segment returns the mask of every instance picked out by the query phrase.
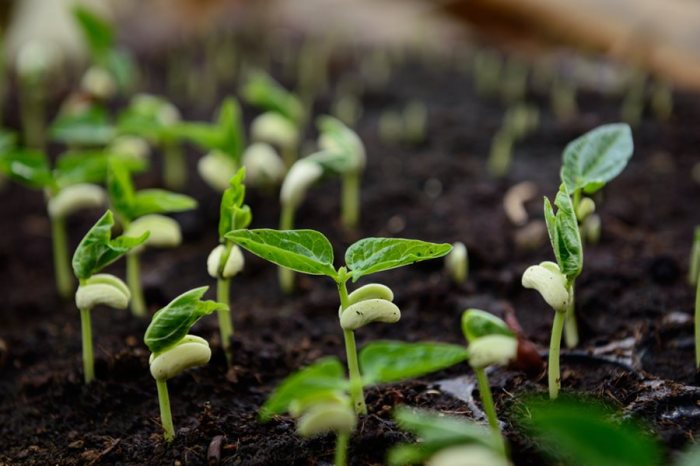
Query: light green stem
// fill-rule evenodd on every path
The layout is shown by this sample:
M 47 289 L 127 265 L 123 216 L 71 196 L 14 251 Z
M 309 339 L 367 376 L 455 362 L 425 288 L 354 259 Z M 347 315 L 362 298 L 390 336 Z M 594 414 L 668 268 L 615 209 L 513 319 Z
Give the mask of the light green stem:
M 168 391 L 166 380 L 157 380 L 156 379 L 160 411 L 161 422 L 164 432 L 164 438 L 166 442 L 170 442 L 175 438 L 175 433 L 173 424 Z
M 695 308 L 694 320 L 695 324 L 695 342 L 696 364 L 696 368 L 700 370 L 700 274 L 697 279 L 696 291 Z
M 140 272 L 139 253 L 135 252 L 131 252 L 126 255 L 126 266 L 127 284 L 131 293 L 131 309 L 134 316 L 143 317 L 146 315 L 146 307 L 140 279 Z
M 52 241 L 53 252 L 54 270 L 57 289 L 61 297 L 66 298 L 70 297 L 73 291 L 74 283 L 69 262 L 65 219 L 61 217 L 51 217 Z
M 162 146 L 163 154 L 163 177 L 165 186 L 176 191 L 182 189 L 185 185 L 187 177 L 187 170 L 184 153 L 181 145 L 176 141 L 168 141 L 163 142 Z
M 500 436 L 500 430 L 494 404 L 489 382 L 484 368 L 474 368 L 474 370 L 478 384 L 480 395 L 485 413 L 489 424 L 494 433 Z
M 550 343 L 548 365 L 548 379 L 550 399 L 557 399 L 560 387 L 560 349 L 562 333 L 563 328 L 567 313 L 565 312 L 557 311 L 554 318 Z
M 80 309 L 81 321 L 82 347 L 82 352 L 84 375 L 85 384 L 88 384 L 94 380 L 94 360 L 92 334 L 90 309 Z
M 342 179 L 341 217 L 343 226 L 347 229 L 354 229 L 357 225 L 359 217 L 360 197 L 360 171 L 345 174 Z
M 574 287 L 573 283 L 569 290 L 569 300 L 566 315 L 566 320 L 564 332 L 564 337 L 567 348 L 573 348 L 578 345 L 579 341 L 577 322 L 575 311 Z
M 350 382 L 350 393 L 353 405 L 357 414 L 366 414 L 367 410 L 364 396 L 362 379 L 359 367 L 355 338 L 353 330 L 343 330 Z M 341 315 L 348 306 L 348 296 L 346 284 L 343 280 L 342 282 L 338 283 L 338 288 L 341 305 Z
M 293 271 L 283 267 L 278 267 L 278 276 L 281 290 L 286 294 L 291 294 L 294 290 L 295 275 Z M 291 230 L 294 226 L 295 206 L 287 204 L 282 204 L 281 209 L 280 226 L 280 230 Z
M 218 317 L 221 340 L 228 366 L 231 366 L 233 359 L 233 355 L 231 345 L 231 339 L 234 332 L 230 310 L 228 307 L 225 309 L 218 309 Z M 230 307 L 230 300 L 229 296 L 230 292 L 230 280 L 223 278 L 217 278 L 217 301 Z
M 20 98 L 21 119 L 23 128 L 24 140 L 26 146 L 34 149 L 41 150 L 45 150 L 45 98 L 43 88 L 43 83 L 40 77 L 30 77 L 20 84 L 20 89 L 21 93 Z
M 288 170 L 297 160 L 297 152 L 298 152 L 296 147 L 289 146 L 281 147 L 282 158 Z
M 337 436 L 334 461 L 334 466 L 345 466 L 347 462 L 347 452 L 349 441 L 350 433 L 338 433 Z

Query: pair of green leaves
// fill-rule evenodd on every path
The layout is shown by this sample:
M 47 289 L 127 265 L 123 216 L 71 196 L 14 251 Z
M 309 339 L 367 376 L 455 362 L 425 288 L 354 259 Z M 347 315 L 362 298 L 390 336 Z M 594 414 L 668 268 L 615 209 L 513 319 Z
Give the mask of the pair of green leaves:
M 555 215 L 552 205 L 548 199 L 544 198 L 544 215 L 551 244 L 561 272 L 571 282 L 580 274 L 583 266 L 583 248 L 577 219 L 570 195 L 565 184 L 562 184 L 555 198 L 555 205 L 558 209 Z
M 130 221 L 148 214 L 157 214 L 179 212 L 194 209 L 197 205 L 197 201 L 188 196 L 160 189 L 148 189 L 135 191 L 128 168 L 123 161 L 116 159 L 110 159 L 107 187 L 111 204 L 120 216 Z
M 467 351 L 463 346 L 438 343 L 410 343 L 386 341 L 379 341 L 368 344 L 360 351 L 359 359 L 365 385 L 385 384 L 422 376 L 452 366 L 467 359 Z M 293 374 L 283 381 L 261 408 L 260 415 L 262 420 L 269 420 L 272 416 L 286 412 L 294 400 L 324 400 L 336 393 L 346 393 L 349 389 L 350 385 L 341 362 L 336 357 L 328 357 L 321 360 Z
M 73 146 L 77 145 L 82 146 L 99 146 L 107 144 L 116 136 L 116 130 L 109 120 L 108 112 L 102 105 L 92 104 L 87 108 L 76 113 L 72 112 L 62 113 L 57 116 L 50 125 L 49 132 L 52 140 L 58 142 Z
M 139 237 L 130 237 L 122 236 L 112 239 L 111 232 L 114 222 L 112 212 L 108 210 L 88 232 L 79 244 L 72 258 L 72 266 L 76 277 L 82 280 L 87 279 L 100 271 L 108 265 L 114 262 L 132 249 L 144 243 L 149 235 L 148 231 Z
M 563 464 L 574 466 L 660 466 L 661 462 L 661 453 L 657 442 L 646 435 L 640 427 L 630 422 L 615 422 L 611 411 L 596 404 L 566 399 L 552 400 L 530 400 L 525 403 L 521 422 L 531 434 L 535 435 L 546 450 L 553 456 L 563 460 Z
M 139 136 L 155 143 L 175 140 L 179 123 L 179 113 L 174 105 L 163 97 L 149 94 L 141 94 L 133 97 L 129 105 L 119 116 L 117 122 L 117 133 Z
M 241 162 L 241 158 L 245 145 L 245 136 L 240 107 L 236 99 L 228 96 L 222 103 L 218 111 L 215 123 L 185 122 L 178 124 L 175 129 L 178 137 L 192 142 L 205 150 L 216 150 L 230 157 L 239 166 Z
M 329 116 L 322 116 L 317 119 L 317 125 L 320 133 L 319 144 L 322 150 L 305 158 L 315 162 L 322 166 L 325 170 L 340 174 L 359 171 L 365 166 L 365 152 L 364 147 L 358 135 L 339 120 Z
M 568 192 L 572 194 L 582 190 L 589 194 L 598 190 L 621 173 L 627 164 L 633 153 L 633 143 L 630 126 L 623 123 L 617 123 L 600 126 L 569 143 L 563 152 L 563 163 L 561 171 L 561 178 Z
M 242 91 L 245 100 L 249 103 L 265 110 L 277 113 L 292 121 L 295 125 L 299 125 L 303 119 L 304 113 L 303 107 L 299 98 L 295 95 L 285 89 L 278 83 L 268 75 L 262 72 L 252 73 Z
M 252 214 L 249 206 L 244 204 L 246 188 L 244 183 L 245 177 L 245 168 L 240 168 L 229 182 L 230 186 L 224 191 L 221 202 L 220 209 L 219 232 L 220 241 L 224 241 L 226 234 L 237 229 L 246 229 L 252 220 Z
M 144 342 L 152 353 L 159 353 L 175 345 L 186 336 L 191 328 L 199 319 L 216 311 L 228 308 L 225 304 L 209 300 L 205 301 L 201 299 L 209 287 L 203 286 L 186 292 L 177 297 L 166 306 L 155 313 L 144 337 Z
M 484 447 L 498 454 L 502 454 L 502 445 L 501 440 L 485 427 L 469 420 L 425 410 L 398 407 L 394 412 L 393 416 L 401 428 L 413 433 L 420 438 L 420 442 L 413 444 L 401 444 L 391 449 L 388 458 L 388 464 L 400 466 L 410 464 L 419 464 L 423 463 L 441 450 L 455 446 L 476 445 Z
M 333 262 L 334 258 L 332 245 L 324 235 L 314 230 L 289 230 L 255 229 L 253 230 L 236 230 L 227 234 L 226 238 L 255 254 L 277 265 L 302 273 L 313 275 L 326 275 L 337 281 L 348 279 L 341 277 L 334 267 Z M 367 275 L 408 265 L 417 262 L 444 256 L 451 250 L 452 245 L 432 243 L 417 240 L 393 238 L 365 238 L 351 245 L 346 251 L 345 262 L 350 271 L 348 278 L 352 278 L 353 282 Z

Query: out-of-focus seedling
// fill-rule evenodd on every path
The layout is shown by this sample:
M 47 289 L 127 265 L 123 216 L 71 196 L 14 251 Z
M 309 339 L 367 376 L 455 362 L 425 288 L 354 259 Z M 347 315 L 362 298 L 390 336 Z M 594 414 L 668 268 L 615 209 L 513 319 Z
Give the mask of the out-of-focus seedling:
M 574 283 L 583 268 L 583 251 L 576 216 L 574 212 L 572 202 L 564 184 L 562 184 L 555 200 L 555 205 L 558 209 L 555 215 L 549 200 L 545 197 L 544 204 L 545 219 L 550 240 L 557 263 L 545 262 L 529 267 L 522 276 L 522 285 L 526 288 L 536 289 L 555 312 L 550 344 L 548 370 L 549 393 L 552 400 L 558 396 L 560 385 L 559 357 L 561 340 L 564 325 L 573 307 Z
M 645 100 L 645 92 L 647 77 L 646 73 L 640 69 L 632 69 L 627 84 L 625 87 L 627 91 L 623 99 L 620 114 L 623 121 L 634 127 L 638 126 L 643 116 Z
M 587 238 L 596 242 L 600 234 L 600 217 L 594 216 L 595 206 L 593 200 L 584 196 L 594 194 L 622 172 L 633 154 L 633 142 L 630 128 L 626 123 L 602 125 L 586 133 L 568 144 L 564 151 L 561 172 L 561 178 L 566 190 L 572 201 L 572 207 L 576 217 L 580 232 L 585 234 Z M 566 341 L 568 347 L 577 346 L 578 336 L 572 287 L 569 314 L 567 318 Z
M 475 88 L 478 94 L 484 96 L 489 96 L 495 94 L 499 88 L 502 74 L 503 61 L 497 53 L 486 49 L 479 49 L 474 56 L 474 64 L 473 68 Z
M 694 237 L 691 253 L 689 269 L 689 279 L 691 286 L 696 288 L 695 308 L 694 317 L 695 343 L 696 368 L 700 370 L 700 226 L 695 228 Z
M 456 465 L 483 466 L 510 466 L 500 436 L 469 420 L 431 411 L 400 406 L 394 410 L 393 417 L 401 428 L 418 436 L 419 442 L 412 444 L 399 444 L 389 451 L 387 461 L 390 466 L 403 466 L 413 464 L 425 464 L 431 466 L 452 466 Z
M 148 236 L 147 232 L 138 237 L 130 237 L 122 236 L 112 239 L 111 232 L 113 225 L 113 215 L 111 211 L 107 211 L 87 233 L 78 246 L 73 256 L 72 263 L 73 270 L 80 283 L 75 296 L 75 301 L 81 315 L 84 378 L 86 384 L 91 382 L 94 378 L 94 362 L 91 320 L 91 311 L 95 306 L 104 305 L 119 309 L 126 309 L 130 298 L 129 289 L 123 281 L 115 276 L 98 272 L 144 242 Z
M 669 120 L 673 113 L 673 89 L 670 83 L 663 81 L 658 81 L 653 84 L 651 92 L 651 107 L 659 121 L 665 121 Z
M 302 104 L 298 97 L 281 86 L 269 76 L 261 72 L 256 72 L 251 74 L 242 92 L 245 100 L 249 103 L 266 111 L 254 120 L 251 127 L 251 138 L 256 142 L 266 142 L 278 148 L 281 153 L 287 167 L 291 167 L 297 159 L 301 128 L 304 121 L 304 112 Z
M 425 104 L 419 101 L 410 101 L 402 111 L 394 110 L 385 110 L 381 115 L 378 122 L 378 133 L 383 142 L 390 144 L 404 143 L 416 145 L 422 143 L 426 138 L 428 122 L 428 112 Z
M 562 399 L 554 402 L 533 399 L 524 402 L 520 423 L 537 441 L 544 453 L 556 460 L 556 463 L 570 466 L 659 466 L 663 463 L 660 449 L 657 441 L 649 437 L 641 427 L 630 421 L 621 421 L 615 417 L 615 413 L 592 402 Z
M 336 357 L 327 357 L 287 377 L 273 393 L 260 410 L 260 417 L 263 422 L 268 421 L 274 416 L 288 412 L 297 419 L 297 433 L 304 437 L 312 437 L 331 432 L 337 435 L 334 466 L 344 466 L 347 461 L 347 449 L 350 436 L 357 424 L 357 413 L 352 404 L 353 379 L 346 379 L 341 362 Z M 368 386 L 390 383 L 421 376 L 449 367 L 466 359 L 467 353 L 465 349 L 457 345 L 437 343 L 409 343 L 382 341 L 368 344 L 360 352 L 360 364 L 362 368 L 364 383 Z
M 251 211 L 248 205 L 244 204 L 245 198 L 245 169 L 240 169 L 230 181 L 229 186 L 224 193 L 221 200 L 219 226 L 218 231 L 220 244 L 212 250 L 207 261 L 207 268 L 210 276 L 217 279 L 217 301 L 226 306 L 218 311 L 218 315 L 221 340 L 228 364 L 231 365 L 232 361 L 231 339 L 233 334 L 233 326 L 230 311 L 230 279 L 242 270 L 244 263 L 242 252 L 231 240 L 226 238 L 226 234 L 238 229 L 247 228 L 252 219 Z
M 340 303 L 338 314 L 344 337 L 351 384 L 351 394 L 353 405 L 358 413 L 366 412 L 363 390 L 363 383 L 358 364 L 354 331 L 372 322 L 394 323 L 400 319 L 400 310 L 393 302 L 393 293 L 388 287 L 378 284 L 368 284 L 348 294 L 346 282 L 351 279 L 355 282 L 361 277 L 430 259 L 442 257 L 451 251 L 451 245 L 431 243 L 416 240 L 392 238 L 365 238 L 351 245 L 345 253 L 345 266 L 336 269 L 333 264 L 333 248 L 327 238 L 319 232 L 311 230 L 289 230 L 283 231 L 264 229 L 237 230 L 225 235 L 230 240 L 256 255 L 279 266 L 310 275 L 323 275 L 332 279 L 337 285 Z
M 133 97 L 128 106 L 118 117 L 117 127 L 120 134 L 133 135 L 141 137 L 147 140 L 161 151 L 163 155 L 163 178 L 165 186 L 171 189 L 181 189 L 185 184 L 187 177 L 187 171 L 185 155 L 179 139 L 178 131 L 181 118 L 179 110 L 171 103 L 162 97 L 148 94 L 140 94 Z
M 485 371 L 488 366 L 495 365 L 506 365 L 515 360 L 518 352 L 518 340 L 516 336 L 508 327 L 505 322 L 489 313 L 476 309 L 469 309 L 463 313 L 461 322 L 463 333 L 468 343 L 469 362 L 474 371 L 479 388 L 479 392 L 489 425 L 496 437 L 501 438 L 501 434 L 489 382 Z
M 550 106 L 553 113 L 560 122 L 569 122 L 579 113 L 577 98 L 577 87 L 575 82 L 570 78 L 563 76 L 557 76 L 552 79 L 551 85 L 549 86 L 550 94 Z
M 151 374 L 156 381 L 159 401 L 161 421 L 165 440 L 170 443 L 175 437 L 167 385 L 167 380 L 178 375 L 189 368 L 204 365 L 209 361 L 211 354 L 208 342 L 203 338 L 188 334 L 192 326 L 201 318 L 227 306 L 217 302 L 200 300 L 209 287 L 199 287 L 182 294 L 155 313 L 144 335 L 144 341 L 151 353 L 149 360 Z
M 123 162 L 113 159 L 110 163 L 108 177 L 108 191 L 111 205 L 117 215 L 118 220 L 127 235 L 136 236 L 148 231 L 150 235 L 144 246 L 149 247 L 175 247 L 181 243 L 181 232 L 178 223 L 173 219 L 161 214 L 186 211 L 193 209 L 198 205 L 192 197 L 159 189 L 147 189 L 135 191 L 128 168 Z M 139 248 L 127 254 L 127 282 L 132 295 L 131 309 L 134 315 L 141 317 L 146 315 L 146 306 L 140 279 L 140 269 L 139 256 L 143 248 Z
M 452 250 L 445 258 L 445 267 L 451 279 L 457 284 L 462 284 L 467 281 L 469 263 L 468 252 L 465 244 L 459 241 L 452 244 Z
M 246 170 L 248 182 L 252 185 L 261 187 L 265 189 L 269 189 L 280 184 L 284 178 L 287 170 L 284 162 L 270 144 L 259 142 L 254 143 L 247 147 L 242 156 L 242 163 Z

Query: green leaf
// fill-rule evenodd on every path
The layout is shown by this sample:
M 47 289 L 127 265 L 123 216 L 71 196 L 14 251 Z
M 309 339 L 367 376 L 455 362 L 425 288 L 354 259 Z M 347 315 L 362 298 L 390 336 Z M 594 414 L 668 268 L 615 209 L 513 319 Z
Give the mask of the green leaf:
M 55 179 L 60 188 L 75 184 L 82 183 L 89 183 L 102 184 L 107 180 L 107 176 L 110 156 L 121 160 L 129 171 L 140 171 L 145 169 L 146 165 L 145 161 L 128 156 L 116 155 L 111 155 L 106 152 L 101 151 L 91 151 L 69 152 L 64 153 L 58 158 L 54 172 Z
M 160 189 L 144 189 L 136 192 L 130 210 L 130 218 L 137 218 L 149 214 L 158 214 L 180 212 L 193 209 L 197 207 L 197 201 L 189 196 Z
M 590 193 L 595 191 L 620 174 L 627 164 L 633 153 L 633 142 L 630 127 L 623 123 L 616 123 L 601 126 L 587 133 L 568 144 L 564 151 L 561 177 L 566 186 L 569 193 L 573 193 L 583 188 Z
M 241 159 L 245 144 L 245 136 L 240 107 L 236 99 L 229 97 L 222 104 L 219 110 L 216 124 L 196 122 L 184 122 L 177 125 L 174 131 L 178 137 L 188 140 L 206 150 L 216 150 L 222 152 L 233 160 L 236 165 L 240 165 Z
M 544 213 L 551 244 L 558 264 L 562 273 L 571 281 L 580 274 L 583 266 L 583 249 L 577 220 L 570 196 L 563 183 L 555 199 L 555 204 L 558 209 L 555 215 L 548 199 L 544 199 Z
M 147 94 L 139 94 L 132 99 L 129 105 L 119 116 L 117 122 L 117 128 L 120 134 L 126 134 L 139 136 L 157 144 L 174 139 L 180 124 L 180 117 L 179 112 L 175 106 L 163 97 Z
M 525 413 L 521 422 L 534 433 L 550 453 L 557 457 L 562 457 L 567 465 L 591 466 L 659 466 L 661 462 L 660 450 L 656 441 L 650 438 L 637 426 L 631 423 L 617 423 L 612 418 L 613 412 L 591 403 L 562 399 L 553 401 L 534 400 L 525 403 Z
M 121 236 L 114 239 L 111 238 L 111 230 L 114 224 L 112 212 L 108 210 L 87 233 L 77 247 L 72 259 L 72 266 L 76 277 L 80 279 L 86 279 L 97 273 L 105 267 L 112 263 L 135 247 L 145 242 L 149 235 L 145 233 L 139 237 L 133 237 Z
M 399 406 L 394 411 L 393 416 L 401 429 L 411 432 L 420 438 L 420 442 L 415 444 L 403 444 L 393 448 L 389 451 L 388 464 L 393 465 L 419 464 L 423 462 L 444 448 L 458 445 L 479 444 L 499 452 L 501 447 L 499 439 L 483 426 L 472 421 L 436 412 Z
M 222 199 L 220 207 L 219 237 L 222 242 L 226 234 L 236 229 L 244 229 L 248 227 L 252 220 L 252 215 L 249 206 L 243 204 L 245 197 L 245 187 L 244 183 L 245 177 L 245 168 L 240 168 L 230 181 L 230 187 L 225 190 Z
M 462 314 L 462 330 L 464 335 L 468 342 L 472 342 L 481 337 L 492 335 L 514 336 L 513 332 L 511 331 L 503 320 L 491 314 L 481 310 L 475 309 L 469 309 Z
M 366 345 L 360 352 L 360 364 L 364 378 L 368 384 L 388 383 L 421 376 L 444 369 L 467 359 L 469 353 L 464 346 L 440 343 L 411 343 L 387 341 L 378 341 Z
M 357 134 L 338 119 L 328 116 L 322 116 L 317 119 L 317 125 L 321 134 L 319 139 L 321 147 L 326 150 L 336 154 L 335 159 L 327 155 L 321 158 L 318 162 L 323 165 L 325 161 L 324 158 L 329 159 L 331 168 L 340 173 L 344 173 L 350 171 L 360 171 L 364 166 L 366 161 L 365 150 L 361 140 Z
M 144 342 L 152 353 L 160 353 L 176 344 L 187 335 L 193 325 L 202 317 L 222 309 L 227 309 L 227 305 L 210 300 L 202 301 L 202 297 L 209 288 L 205 286 L 187 291 L 173 300 L 167 305 L 155 313 L 144 335 Z
M 353 281 L 357 281 L 360 277 L 374 273 L 399 267 L 426 260 L 442 257 L 451 251 L 453 245 L 447 244 L 430 243 L 418 240 L 391 238 L 365 238 L 351 245 L 346 252 L 345 257 L 346 263 L 351 271 Z
M 100 106 L 94 105 L 82 112 L 60 115 L 50 125 L 49 132 L 52 140 L 58 142 L 70 145 L 101 146 L 110 142 L 116 135 L 116 130 L 109 121 L 106 109 Z
M 228 233 L 225 237 L 254 254 L 277 265 L 291 269 L 295 271 L 312 275 L 326 275 L 335 279 L 337 274 L 333 266 L 333 249 L 327 238 L 322 234 L 313 230 L 288 230 L 255 229 L 251 230 L 238 230 Z
M 129 171 L 123 161 L 115 158 L 109 160 L 107 182 L 107 188 L 110 200 L 110 204 L 114 208 L 118 215 L 128 220 L 133 220 L 132 211 L 135 196 L 135 192 Z
M 17 137 L 15 133 L 4 129 L 0 129 L 0 158 L 5 154 L 11 151 L 16 147 L 17 141 Z
M 265 73 L 257 72 L 252 74 L 242 91 L 243 96 L 247 102 L 268 111 L 276 112 L 282 115 L 298 125 L 301 121 L 303 117 L 303 107 L 300 100 L 296 96 L 285 89 Z
M 260 410 L 260 418 L 264 421 L 269 420 L 272 416 L 283 413 L 288 411 L 292 402 L 303 399 L 307 400 L 312 397 L 323 397 L 335 392 L 347 391 L 348 383 L 345 377 L 344 368 L 336 357 L 326 357 L 307 367 L 287 377 L 274 391 Z
M 88 8 L 81 6 L 76 6 L 73 11 L 76 20 L 88 44 L 92 56 L 96 59 L 103 59 L 108 51 L 112 46 L 114 42 L 114 32 L 112 27 L 108 22 L 101 18 Z
M 49 164 L 46 154 L 40 151 L 30 149 L 20 148 L 0 154 L 0 171 L 15 181 L 31 188 L 40 189 L 51 187 L 54 183 Z

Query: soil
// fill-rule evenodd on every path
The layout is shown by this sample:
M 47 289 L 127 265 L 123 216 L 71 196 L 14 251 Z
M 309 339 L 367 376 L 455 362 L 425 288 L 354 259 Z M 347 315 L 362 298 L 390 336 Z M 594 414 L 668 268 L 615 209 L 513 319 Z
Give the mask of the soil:
M 334 438 L 299 439 L 290 418 L 279 417 L 264 425 L 257 422 L 257 410 L 278 382 L 293 371 L 325 355 L 345 356 L 336 317 L 337 295 L 332 283 L 325 278 L 299 276 L 297 293 L 288 297 L 278 292 L 276 268 L 247 254 L 245 270 L 232 281 L 235 367 L 227 372 L 214 318 L 203 319 L 193 331 L 211 341 L 214 354 L 210 363 L 171 380 L 169 386 L 177 437 L 171 446 L 162 441 L 155 384 L 148 370 L 148 352 L 141 340 L 148 321 L 138 321 L 127 312 L 100 308 L 93 312 L 97 380 L 88 387 L 82 383 L 79 315 L 72 302 L 62 302 L 54 293 L 49 230 L 42 194 L 9 184 L 0 195 L 0 260 L 2 305 L 0 315 L 0 464 L 217 464 L 235 465 L 326 464 L 332 461 Z M 503 180 L 490 179 L 485 168 L 490 136 L 499 127 L 505 106 L 497 99 L 482 99 L 475 94 L 470 76 L 450 63 L 409 62 L 397 65 L 389 86 L 363 95 L 364 114 L 357 128 L 367 147 L 368 167 L 363 181 L 361 225 L 355 233 L 344 232 L 339 223 L 339 186 L 330 179 L 313 188 L 298 215 L 298 227 L 318 229 L 330 237 L 339 258 L 351 242 L 364 236 L 397 236 L 444 242 L 465 241 L 470 253 L 470 276 L 465 286 L 452 285 L 442 269 L 442 261 L 431 261 L 377 275 L 374 279 L 393 288 L 403 318 L 395 325 L 371 325 L 357 332 L 359 344 L 379 338 L 463 343 L 458 321 L 465 308 L 476 307 L 500 314 L 506 304 L 514 308 L 526 334 L 545 355 L 553 314 L 537 293 L 522 288 L 519 277 L 527 266 L 553 258 L 547 242 L 527 251 L 515 245 L 516 227 L 509 222 L 502 206 L 504 192 L 525 179 L 536 183 L 540 195 L 526 205 L 532 220 L 542 219 L 541 196 L 556 193 L 561 151 L 567 142 L 590 128 L 617 120 L 621 100 L 590 91 L 579 93 L 580 114 L 569 123 L 558 123 L 546 106 L 548 96 L 532 91 L 528 98 L 542 108 L 540 129 L 516 146 L 512 170 Z M 600 243 L 586 246 L 584 271 L 577 283 L 577 305 L 582 341 L 577 349 L 562 352 L 562 391 L 593 396 L 643 421 L 661 440 L 669 459 L 700 434 L 700 387 L 694 370 L 691 315 L 695 292 L 687 283 L 687 260 L 694 226 L 700 222 L 700 187 L 689 175 L 697 157 L 700 100 L 695 95 L 677 94 L 672 120 L 661 123 L 648 114 L 634 130 L 635 154 L 628 168 L 606 188 L 598 204 L 603 227 Z M 450 393 L 448 382 L 472 374 L 466 363 L 425 379 L 370 389 L 367 393 L 368 410 L 350 444 L 351 464 L 383 464 L 388 447 L 412 439 L 391 421 L 391 409 L 400 403 L 476 418 L 480 415 L 465 393 Z M 186 240 L 177 250 L 148 251 L 141 260 L 146 297 L 152 312 L 185 290 L 212 282 L 206 272 L 206 256 L 216 244 L 218 197 L 195 174 L 196 153 L 191 150 L 188 192 L 201 202 L 197 211 L 176 216 L 182 223 Z M 523 393 L 545 393 L 547 381 L 505 368 L 491 372 L 491 383 L 515 465 L 551 465 L 519 431 L 512 413 Z M 380 112 L 415 99 L 426 103 L 430 112 L 428 139 L 420 145 L 383 144 L 375 131 Z M 254 213 L 253 227 L 276 227 L 279 213 L 276 195 L 250 190 L 249 201 Z M 83 212 L 68 222 L 72 249 L 101 212 Z M 213 110 L 199 111 L 192 103 L 179 102 L 187 118 L 205 118 Z M 157 155 L 154 170 L 138 179 L 139 186 L 159 185 Z M 161 90 L 162 70 L 150 73 L 149 88 Z M 317 104 L 317 111 L 328 111 L 327 95 Z M 235 91 L 233 84 L 219 88 L 221 94 Z M 111 270 L 123 276 L 122 264 Z M 248 120 L 256 111 L 245 108 Z

